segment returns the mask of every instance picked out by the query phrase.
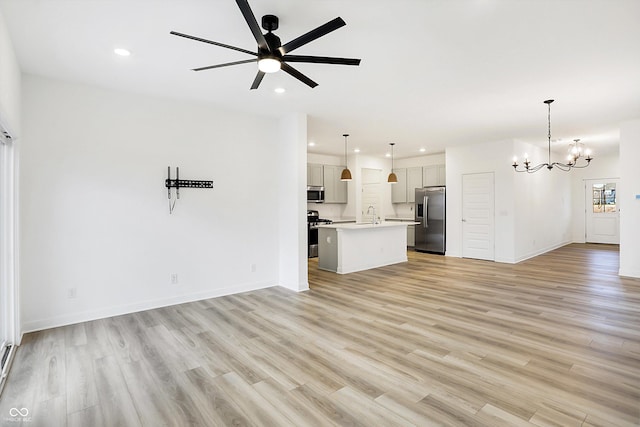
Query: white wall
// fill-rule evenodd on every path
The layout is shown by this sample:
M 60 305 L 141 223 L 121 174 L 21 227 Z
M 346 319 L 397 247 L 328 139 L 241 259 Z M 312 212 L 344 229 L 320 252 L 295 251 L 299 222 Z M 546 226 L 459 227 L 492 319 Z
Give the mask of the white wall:
M 278 215 L 280 235 L 279 248 L 279 285 L 295 291 L 308 290 L 308 268 L 307 257 L 308 251 L 307 240 L 306 195 L 307 167 L 306 169 L 307 117 L 303 114 L 292 114 L 280 120 L 280 140 L 278 158 L 279 168 Z M 290 165 L 282 168 L 281 164 Z
M 513 184 L 512 188 L 514 201 L 514 229 L 513 242 L 514 252 L 512 262 L 517 262 L 546 252 L 567 244 L 571 242 L 571 200 L 571 172 L 564 172 L 555 168 L 551 170 L 544 168 L 532 174 L 524 173 L 514 173 L 512 166 L 510 172 Z M 548 161 L 548 149 L 517 141 L 514 144 L 514 153 L 528 152 L 533 166 Z M 552 162 L 557 158 L 552 152 Z
M 509 162 L 513 155 L 513 144 L 511 140 L 502 142 L 478 144 L 465 146 L 453 147 L 446 150 L 446 168 L 447 198 L 446 207 L 447 213 L 446 238 L 447 242 L 446 255 L 462 257 L 462 178 L 464 174 L 493 172 L 495 185 L 495 260 L 503 262 L 513 262 L 513 232 L 514 214 L 513 191 L 513 172 Z
M 563 245 L 570 242 L 570 215 L 571 211 L 570 182 L 568 175 L 559 171 L 542 170 L 533 174 L 515 173 L 511 164 L 514 153 L 528 152 L 533 164 L 546 161 L 545 150 L 519 141 L 501 141 L 501 142 L 478 144 L 448 148 L 446 153 L 447 207 L 447 255 L 461 257 L 462 253 L 462 174 L 494 172 L 495 182 L 495 260 L 499 262 L 515 263 Z
M 0 12 L 0 123 L 5 129 L 9 131 L 14 140 L 18 139 L 20 135 L 20 81 L 21 77 L 19 65 L 16 58 L 5 22 Z
M 591 163 L 589 167 L 582 169 L 575 169 L 570 172 L 571 176 L 572 233 L 571 242 L 580 243 L 585 243 L 585 200 L 586 196 L 585 191 L 585 180 L 592 179 L 620 178 L 619 159 L 619 153 L 616 151 L 602 155 L 597 155 Z
M 277 120 L 216 110 L 205 105 L 129 94 L 23 75 L 23 136 L 21 158 L 21 278 L 23 329 L 27 331 L 203 298 L 276 285 L 280 282 L 279 239 L 288 232 L 279 230 L 279 169 L 291 170 L 291 176 L 299 175 L 298 167 L 281 158 L 280 141 L 284 132 Z M 214 180 L 214 189 L 182 189 L 174 213 L 169 216 L 167 193 L 164 183 L 168 165 L 180 167 L 181 178 Z M 170 274 L 178 273 L 179 285 L 170 284 Z M 68 298 L 69 288 L 76 288 L 77 298 Z
M 620 208 L 620 275 L 640 278 L 640 169 L 636 163 L 640 156 L 640 118 L 622 124 L 620 130 L 620 188 L 618 193 Z

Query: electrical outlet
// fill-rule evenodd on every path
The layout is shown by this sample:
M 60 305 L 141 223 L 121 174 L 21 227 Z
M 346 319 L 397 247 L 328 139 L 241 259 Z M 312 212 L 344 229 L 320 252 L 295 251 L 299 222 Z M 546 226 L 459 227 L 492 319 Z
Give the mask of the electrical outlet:
M 250 266 L 250 270 L 252 273 L 256 272 L 256 268 L 257 268 L 256 264 L 253 264 L 253 262 Z
M 67 297 L 70 299 L 75 299 L 77 296 L 77 289 L 74 287 L 70 288 L 68 288 L 67 293 Z
M 172 273 L 170 277 L 171 284 L 175 285 L 179 283 L 178 278 L 178 274 L 176 273 Z

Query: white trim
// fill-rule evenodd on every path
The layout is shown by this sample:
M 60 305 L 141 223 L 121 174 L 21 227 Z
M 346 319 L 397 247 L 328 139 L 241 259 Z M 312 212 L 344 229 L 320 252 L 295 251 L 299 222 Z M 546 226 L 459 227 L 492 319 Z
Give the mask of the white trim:
M 0 396 L 3 390 L 6 383 L 6 379 L 8 375 L 10 369 L 15 355 L 17 346 L 15 345 L 11 345 L 9 352 L 4 365 L 2 368 L 0 375 Z M 5 344 L 2 347 L 2 353 L 0 353 L 0 357 L 4 357 Z
M 12 138 L 5 139 L 3 134 L 8 133 L 5 128 L 1 128 L 3 142 L 0 146 L 0 191 L 2 195 L 0 202 L 0 233 L 2 237 L 0 244 L 0 302 L 1 306 L 0 311 L 4 317 L 1 321 L 1 339 L 6 341 L 7 345 L 17 345 L 21 336 L 20 332 L 17 278 L 17 207 L 16 150 Z
M 513 263 L 517 264 L 521 262 L 535 257 L 557 249 L 572 243 L 570 240 L 568 240 L 563 242 L 553 245 L 545 247 L 517 258 Z M 501 262 L 507 262 L 506 260 Z
M 621 276 L 631 278 L 640 278 L 640 270 L 632 270 L 634 269 L 628 270 L 624 269 L 620 269 L 618 274 Z

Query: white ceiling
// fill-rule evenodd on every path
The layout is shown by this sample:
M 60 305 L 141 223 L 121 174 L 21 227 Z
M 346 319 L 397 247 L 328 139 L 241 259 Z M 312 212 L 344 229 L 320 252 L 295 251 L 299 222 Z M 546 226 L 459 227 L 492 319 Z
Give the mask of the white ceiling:
M 551 109 L 552 137 L 563 148 L 572 138 L 580 138 L 597 153 L 617 149 L 620 121 L 640 117 L 640 0 L 249 0 L 258 21 L 265 14 L 275 14 L 281 19 L 277 33 L 284 43 L 340 15 L 348 25 L 296 50 L 295 54 L 362 58 L 360 67 L 312 64 L 293 64 L 299 70 L 320 84 L 313 90 L 283 72 L 266 76 L 258 90 L 249 90 L 257 69 L 255 63 L 193 73 L 190 68 L 250 58 L 242 53 L 169 35 L 171 29 L 255 51 L 255 41 L 234 0 L 0 0 L 0 10 L 6 22 L 23 72 L 124 90 L 177 98 L 198 100 L 231 109 L 274 116 L 289 112 L 306 112 L 309 116 L 309 138 L 317 144 L 309 152 L 343 154 L 345 132 L 350 133 L 349 146 L 369 155 L 383 155 L 393 140 L 397 158 L 420 155 L 418 148 L 425 148 L 427 153 L 442 152 L 447 146 L 510 139 L 518 139 L 546 146 L 547 112 L 544 99 L 555 98 Z M 112 54 L 115 47 L 125 47 L 133 52 L 127 59 Z M 272 90 L 281 85 L 287 93 L 279 95 Z M 514 154 L 505 152 L 506 162 Z

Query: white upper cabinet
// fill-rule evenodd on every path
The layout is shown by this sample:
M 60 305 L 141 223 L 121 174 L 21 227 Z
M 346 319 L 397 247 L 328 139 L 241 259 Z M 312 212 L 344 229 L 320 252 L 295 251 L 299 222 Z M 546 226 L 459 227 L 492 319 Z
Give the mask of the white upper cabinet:
M 398 183 L 392 186 L 392 203 L 415 203 L 415 189 L 423 187 L 423 167 L 413 167 L 411 168 L 400 168 L 392 170 L 396 173 L 398 179 Z
M 428 166 L 423 166 L 423 186 L 441 186 L 446 184 L 446 170 L 445 165 L 432 165 Z
M 407 198 L 406 203 L 415 203 L 415 188 L 423 188 L 423 169 L 424 168 L 420 167 L 407 168 L 407 180 L 406 184 Z
M 319 164 L 313 164 L 307 163 L 307 186 L 323 186 L 324 184 L 323 169 L 323 165 Z
M 396 174 L 398 181 L 396 184 L 391 184 L 391 193 L 392 203 L 405 203 L 407 199 L 407 168 L 399 168 L 397 169 L 393 169 L 393 172 Z
M 348 182 L 340 180 L 341 174 L 345 166 L 323 165 L 323 169 L 325 193 L 325 203 L 347 203 L 348 198 L 347 191 L 347 186 Z

